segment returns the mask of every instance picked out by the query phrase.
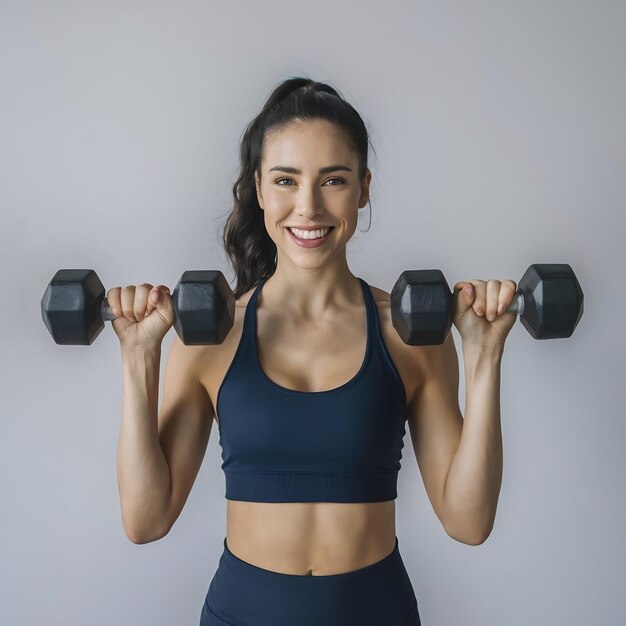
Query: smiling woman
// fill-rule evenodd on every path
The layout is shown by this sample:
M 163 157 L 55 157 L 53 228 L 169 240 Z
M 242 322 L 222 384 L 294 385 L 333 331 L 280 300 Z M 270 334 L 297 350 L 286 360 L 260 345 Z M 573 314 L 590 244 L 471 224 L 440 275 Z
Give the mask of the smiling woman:
M 371 173 L 367 167 L 362 177 L 355 174 L 359 169 L 359 156 L 355 152 L 349 133 L 330 120 L 314 118 L 298 118 L 268 132 L 261 151 L 262 162 L 255 172 L 256 197 L 259 208 L 263 211 L 265 230 L 277 247 L 277 267 L 305 268 L 318 272 L 324 267 L 333 290 L 354 281 L 346 262 L 345 248 L 356 227 L 358 212 L 368 202 Z M 295 250 L 315 250 L 315 256 L 311 253 L 298 259 L 292 255 Z M 276 171 L 293 174 L 292 178 L 269 174 Z M 298 282 L 301 287 L 306 279 L 300 272 Z M 320 290 L 319 275 L 316 280 L 316 290 Z M 283 271 L 278 271 L 277 278 L 285 275 Z M 335 176 L 337 172 L 345 173 L 342 177 Z M 310 271 L 308 281 L 314 275 Z M 331 267 L 334 275 L 331 280 Z
M 368 190 L 371 174 L 368 168 L 368 153 L 370 142 L 366 126 L 357 111 L 330 85 L 305 78 L 293 78 L 284 81 L 274 89 L 258 116 L 251 121 L 245 130 L 240 148 L 241 167 L 239 176 L 233 186 L 234 205 L 224 227 L 223 244 L 236 273 L 235 298 L 239 297 L 256 285 L 260 277 L 274 274 L 281 253 L 265 212 L 277 208 L 279 201 L 284 209 L 288 202 L 307 203 L 333 202 L 335 206 L 341 198 L 345 208 L 351 206 L 354 220 L 358 217 L 357 210 L 370 204 Z M 336 231 L 340 225 L 328 220 L 295 213 L 289 215 L 282 228 L 295 227 L 301 229 L 331 227 Z M 352 234 L 344 232 L 340 242 L 345 244 Z M 294 237 L 290 237 L 291 244 L 299 241 Z
M 166 368 L 167 404 L 160 414 L 160 441 L 171 472 L 171 492 L 165 534 L 180 514 L 202 459 L 213 420 L 218 424 L 227 502 L 227 531 L 219 564 L 210 584 L 201 615 L 201 626 L 223 624 L 420 626 L 416 596 L 399 551 L 395 527 L 395 502 L 407 413 L 407 401 L 415 385 L 406 372 L 415 369 L 391 324 L 388 295 L 350 272 L 345 249 L 356 229 L 360 210 L 369 203 L 368 132 L 358 112 L 331 86 L 305 78 L 290 78 L 279 85 L 246 130 L 241 143 L 241 172 L 233 187 L 234 205 L 224 227 L 223 242 L 236 274 L 234 325 L 222 344 L 192 348 L 176 343 Z M 184 441 L 163 425 L 175 417 L 187 427 Z M 185 386 L 173 381 L 193 369 Z

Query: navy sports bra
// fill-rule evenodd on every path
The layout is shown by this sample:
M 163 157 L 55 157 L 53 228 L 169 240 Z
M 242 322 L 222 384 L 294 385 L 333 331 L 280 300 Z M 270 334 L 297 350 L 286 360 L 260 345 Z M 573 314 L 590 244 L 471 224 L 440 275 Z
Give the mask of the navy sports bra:
M 219 390 L 216 405 L 227 499 L 260 502 L 374 502 L 391 500 L 397 497 L 397 479 L 404 442 L 406 414 L 406 396 L 403 383 L 383 341 L 376 304 L 368 284 L 360 278 L 367 313 L 367 348 L 361 368 L 350 381 L 333 389 L 317 392 L 298 391 L 281 387 L 266 376 L 259 364 L 256 341 L 256 301 L 266 278 L 261 278 L 247 305 L 239 344 Z

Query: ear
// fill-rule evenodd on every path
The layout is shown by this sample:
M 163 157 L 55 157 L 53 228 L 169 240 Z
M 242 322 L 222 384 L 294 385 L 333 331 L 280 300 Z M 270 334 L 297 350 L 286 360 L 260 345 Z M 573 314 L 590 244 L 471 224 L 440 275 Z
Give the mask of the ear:
M 259 181 L 257 173 L 255 172 L 254 176 L 256 189 L 257 199 L 258 203 L 262 210 L 263 210 L 263 202 L 261 193 L 260 188 L 260 181 Z
M 359 198 L 358 207 L 359 209 L 365 207 L 369 199 L 369 188 L 372 176 L 371 171 L 367 167 L 365 176 L 361 184 L 361 193 Z

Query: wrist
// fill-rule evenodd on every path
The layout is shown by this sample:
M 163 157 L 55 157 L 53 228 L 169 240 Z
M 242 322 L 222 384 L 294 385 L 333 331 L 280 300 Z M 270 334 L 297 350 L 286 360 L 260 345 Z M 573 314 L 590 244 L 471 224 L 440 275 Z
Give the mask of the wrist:
M 141 359 L 148 360 L 156 358 L 160 360 L 161 352 L 161 344 L 155 344 L 153 345 L 145 345 L 121 346 L 121 352 L 123 360 L 132 360 Z
M 504 344 L 474 344 L 462 342 L 462 349 L 463 353 L 473 353 L 485 355 L 502 356 L 504 349 Z
M 500 367 L 504 349 L 504 345 L 479 345 L 463 344 L 462 348 L 464 364 L 466 370 L 471 369 L 471 370 L 480 369 L 491 366 L 496 367 Z
M 483 391 L 489 393 L 493 385 L 499 386 L 501 374 L 501 353 L 492 349 L 485 349 L 473 348 L 463 352 L 464 358 L 464 376 L 466 393 L 479 394 Z M 468 406 L 466 401 L 466 411 Z

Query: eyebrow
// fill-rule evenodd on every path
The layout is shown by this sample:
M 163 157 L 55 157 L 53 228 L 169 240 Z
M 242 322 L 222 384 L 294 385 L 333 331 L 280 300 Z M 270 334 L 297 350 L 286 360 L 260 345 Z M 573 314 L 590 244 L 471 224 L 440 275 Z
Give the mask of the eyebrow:
M 327 166 L 319 169 L 319 174 L 323 174 L 338 171 L 347 171 L 352 172 L 352 169 L 345 165 L 339 164 L 334 164 L 336 165 Z M 299 175 L 302 174 L 301 170 L 292 167 L 284 166 L 276 166 L 268 170 L 269 172 L 274 171 L 281 171 L 286 173 L 295 174 Z

